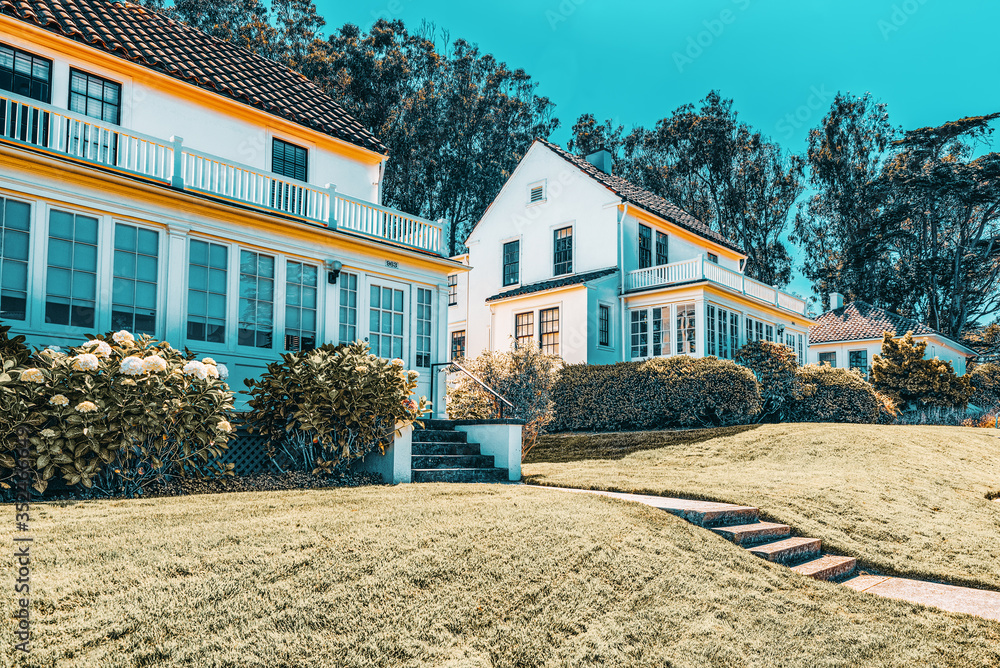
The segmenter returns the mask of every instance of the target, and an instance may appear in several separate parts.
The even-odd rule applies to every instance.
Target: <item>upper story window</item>
[[[554,275],[570,274],[573,270],[572,265],[573,235],[572,227],[565,227],[554,231]]]
[[[519,239],[503,244],[503,286],[509,286],[519,283]]]
[[[51,73],[52,65],[51,61],[0,43],[0,90],[4,90],[46,103],[51,102]]]
[[[668,235],[662,232],[658,231],[656,233],[656,265],[660,266],[668,264]]]
[[[707,252],[707,257],[708,261],[717,264],[719,263],[719,260],[718,255],[710,252],[708,254]]]
[[[0,276],[0,319],[26,321],[30,222],[31,206],[26,203],[0,198]]]
[[[644,269],[652,266],[652,231],[650,227],[640,224],[639,227],[639,268]]]
[[[278,174],[301,181],[308,181],[308,152],[305,148],[274,138],[272,156],[272,171]]]
[[[539,203],[545,201],[546,197],[545,188],[545,182],[533,184],[529,187],[529,205]]]
[[[448,306],[457,305],[458,303],[458,274],[452,274],[447,277],[447,281],[449,298]]]
[[[71,73],[69,106],[70,110],[78,113],[110,123],[120,124],[121,85],[117,83],[95,75],[72,69]]]

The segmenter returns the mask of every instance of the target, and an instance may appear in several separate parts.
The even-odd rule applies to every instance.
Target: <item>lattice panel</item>
[[[235,475],[248,475],[275,471],[266,453],[266,439],[258,434],[250,434],[245,428],[237,428],[234,437],[229,440],[228,449],[219,460],[225,463],[233,463]]]

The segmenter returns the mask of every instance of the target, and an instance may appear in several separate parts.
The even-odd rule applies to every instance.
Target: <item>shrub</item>
[[[956,374],[950,363],[936,358],[924,359],[927,343],[913,341],[912,332],[908,332],[902,339],[897,340],[889,333],[885,333],[881,354],[873,356],[872,379],[875,389],[893,398],[905,407],[950,406],[966,406],[972,394],[972,389],[967,379]]]
[[[1000,421],[1000,416],[988,415],[982,415],[977,418],[970,418],[963,421],[961,426],[981,428],[990,428],[994,429],[998,428],[998,421]]]
[[[543,354],[534,342],[512,347],[509,351],[486,351],[476,358],[464,361],[462,365],[489,387],[512,403],[514,408],[505,407],[504,416],[525,421],[522,433],[522,456],[535,446],[538,436],[552,419],[552,392],[556,374],[563,364],[559,357]],[[499,417],[499,404],[495,397],[466,375],[459,373],[448,391],[448,416],[452,419],[495,419]]]
[[[808,365],[799,369],[797,390],[789,408],[790,420],[801,422],[828,422],[875,423],[879,421],[883,408],[883,404],[872,387],[857,371],[826,366]]]
[[[281,361],[269,364],[266,373],[258,379],[248,379],[250,414],[246,421],[247,427],[267,438],[267,452],[279,469],[310,470],[314,473],[329,473],[377,449],[383,454],[399,428],[417,420],[429,410],[430,405],[423,396],[417,401],[410,398],[417,385],[418,372],[405,370],[401,359],[388,360],[372,355],[366,342],[336,345],[328,344],[310,351],[283,355]]]
[[[970,402],[986,412],[1000,411],[1000,364],[994,363],[987,363],[976,366],[967,376],[973,391]]]
[[[36,490],[42,491],[58,471],[69,485],[93,486],[106,493],[140,494],[152,484],[175,475],[205,475],[228,472],[232,467],[218,464],[229,438],[233,396],[212,359],[199,361],[149,337],[135,338],[125,331],[98,337],[65,353],[47,349],[33,355],[26,366],[18,367],[16,389],[28,413],[27,420],[33,428],[30,439]],[[13,469],[12,443],[4,442],[0,465]],[[4,414],[2,431],[9,432],[17,418]]]
[[[763,341],[753,341],[740,348],[736,355],[736,362],[752,371],[760,386],[762,409],[758,417],[762,420],[770,418],[780,421],[786,417],[786,401],[795,394],[796,372],[798,365],[796,353],[789,347],[778,343]]]

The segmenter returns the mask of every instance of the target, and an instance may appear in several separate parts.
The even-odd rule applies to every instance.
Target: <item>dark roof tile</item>
[[[619,270],[615,267],[585,273],[559,277],[544,281],[520,286],[514,289],[491,296],[486,301],[488,302],[530,294],[556,288],[585,283],[614,274]]]

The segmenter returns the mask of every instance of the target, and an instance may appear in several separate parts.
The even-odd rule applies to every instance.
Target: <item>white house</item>
[[[293,71],[134,4],[104,0],[0,0],[0,297],[0,319],[37,346],[81,344],[87,334],[121,328],[154,336],[226,363],[235,389],[283,352],[305,349],[324,343],[367,339],[378,355],[403,358],[409,368],[422,369],[420,393],[430,394],[431,365],[448,357],[447,322],[448,276],[464,266],[442,255],[442,225],[380,206],[381,179],[387,157],[385,147],[321,89]]]
[[[809,362],[815,364],[822,363],[835,367],[856,368],[866,375],[870,372],[873,356],[880,353],[885,332],[889,332],[897,339],[912,331],[914,340],[927,343],[925,357],[929,359],[936,357],[944,361],[950,361],[957,374],[962,375],[966,372],[968,358],[976,357],[977,353],[959,342],[945,336],[923,324],[887,310],[875,307],[863,301],[854,301],[844,306],[843,296],[833,292],[830,296],[831,310],[819,316],[810,331]]]
[[[534,142],[466,241],[469,253],[460,259],[470,267],[468,274],[455,273],[449,317],[450,340],[464,342],[464,354],[471,357],[485,350],[504,350],[516,341],[536,340],[543,350],[572,363],[606,363],[680,354],[731,358],[746,341],[762,339],[788,344],[805,361],[810,320],[803,300],[743,275],[744,251],[672,203],[611,174],[611,155],[603,151],[582,159],[543,139]]]

